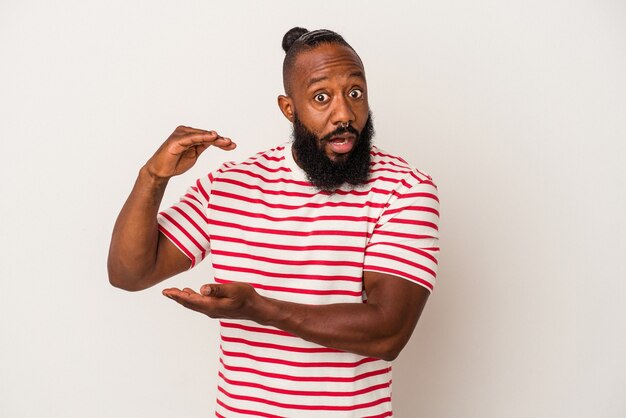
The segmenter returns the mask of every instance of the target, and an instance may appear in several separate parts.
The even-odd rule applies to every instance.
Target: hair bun
[[[293,27],[283,36],[282,45],[283,50],[287,53],[288,51],[296,40],[309,31],[307,29],[299,27]]]

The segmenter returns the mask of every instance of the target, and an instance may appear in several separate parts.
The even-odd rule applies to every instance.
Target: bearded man
[[[113,233],[108,262],[110,283],[129,292],[148,288],[209,258],[215,281],[198,289],[164,289],[163,294],[185,307],[220,320],[220,365],[216,416],[309,417],[391,417],[391,361],[397,357],[412,333],[435,282],[438,250],[438,201],[436,187],[429,176],[408,165],[402,158],[388,154],[371,143],[373,131],[364,66],[354,49],[339,35],[333,31],[292,28],[283,38],[284,59],[283,76],[285,94],[278,97],[279,108],[293,126],[293,140],[262,152],[241,163],[228,163],[196,181],[176,205],[157,213],[169,178],[187,171],[209,146],[232,151],[236,143],[216,132],[179,126],[141,169],[133,189],[118,218]]]

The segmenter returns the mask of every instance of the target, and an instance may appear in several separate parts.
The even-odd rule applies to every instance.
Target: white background
[[[216,384],[217,330],[215,322],[182,308],[159,295],[165,284],[140,293],[126,293],[109,286],[105,266],[111,227],[141,165],[178,124],[216,130],[237,140],[239,149],[229,154],[210,149],[191,172],[172,182],[164,202],[173,203],[190,182],[227,159],[239,160],[288,139],[291,127],[279,112],[275,97],[281,93],[282,36],[292,25],[340,31],[360,54],[366,67],[378,145],[430,173],[439,185],[442,203],[442,250],[438,283],[411,341],[394,365],[394,401],[397,417],[459,418],[626,417],[626,186],[626,4],[622,1],[414,1],[408,2],[78,1],[0,1],[0,240],[0,417],[211,417]],[[208,264],[167,283],[197,287],[210,278]]]

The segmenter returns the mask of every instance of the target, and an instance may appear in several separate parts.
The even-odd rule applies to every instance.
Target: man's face
[[[340,44],[332,43],[319,45],[311,50],[300,53],[294,62],[288,82],[290,92],[288,97],[283,96],[279,97],[279,104],[284,114],[294,125],[294,137],[300,132],[310,133],[309,138],[315,141],[316,148],[332,162],[341,165],[349,160],[369,119],[369,109],[364,69],[359,58],[353,50]],[[371,136],[372,131],[371,126],[367,130]],[[348,129],[342,129],[346,124],[350,125]],[[297,161],[302,166],[303,161]]]

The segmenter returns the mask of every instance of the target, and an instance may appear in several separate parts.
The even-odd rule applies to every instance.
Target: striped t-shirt
[[[438,246],[438,206],[437,189],[429,176],[409,166],[404,160],[373,147],[370,180],[357,188],[344,186],[331,194],[313,188],[292,157],[290,142],[238,163],[229,163],[197,181],[177,203],[159,214],[160,230],[190,259],[193,267],[208,256],[216,283],[242,281],[250,283],[261,295],[302,304],[364,303],[362,272],[373,271],[395,275],[432,290],[436,278]],[[391,366],[386,361],[323,347],[277,329],[248,321],[220,320],[221,348],[216,417],[391,417]]]

